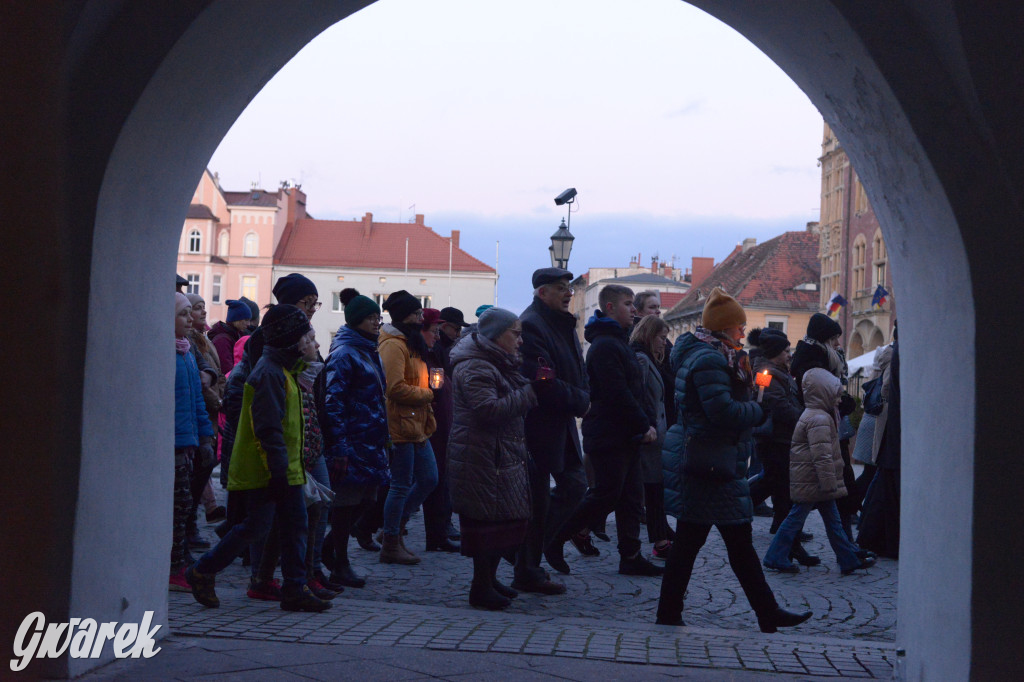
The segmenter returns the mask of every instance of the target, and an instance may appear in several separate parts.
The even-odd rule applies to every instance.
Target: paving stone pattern
[[[730,568],[720,536],[713,531],[695,566],[684,611],[685,629],[653,625],[661,579],[618,576],[613,518],[608,519],[612,543],[597,542],[601,557],[583,557],[567,544],[566,553],[572,575],[552,574],[568,586],[567,595],[548,597],[523,593],[505,612],[493,613],[470,608],[467,599],[472,561],[457,554],[421,552],[423,533],[421,520],[414,517],[406,543],[424,559],[414,567],[380,564],[375,554],[364,552],[352,541],[350,551],[354,566],[368,578],[367,588],[347,590],[325,614],[294,614],[281,611],[276,604],[246,598],[248,570],[236,562],[218,577],[219,610],[203,609],[188,594],[170,593],[170,630],[180,636],[224,637],[310,644],[395,646],[458,652],[481,652],[564,657],[662,666],[858,678],[889,678],[894,652],[897,563],[881,559],[877,566],[846,578],[840,575],[819,518],[813,514],[806,528],[816,536],[806,547],[823,558],[822,566],[802,569],[798,575],[767,573],[780,604],[796,609],[811,608],[816,614],[807,624],[773,635],[763,635]],[[762,556],[770,540],[768,519],[757,518],[754,524],[754,546]],[[511,582],[511,566],[503,565],[498,578]]]

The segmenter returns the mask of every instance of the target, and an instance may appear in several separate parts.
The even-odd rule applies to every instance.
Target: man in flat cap
[[[581,347],[576,331],[576,318],[568,311],[573,291],[569,284],[574,276],[569,271],[558,268],[543,268],[534,272],[532,282],[534,289],[533,303],[521,314],[523,373],[528,379],[547,378],[554,385],[539,397],[539,405],[528,414],[525,421],[527,446],[531,454],[530,475],[533,509],[526,540],[517,555],[513,585],[519,590],[544,594],[561,594],[565,592],[564,584],[552,581],[540,564],[543,548],[583,497],[587,488],[576,418],[584,416],[590,408],[588,382]],[[550,477],[557,483],[553,493],[550,489]]]
[[[469,327],[464,318],[464,313],[459,309],[452,307],[446,307],[440,310],[440,329],[441,333],[438,343],[440,354],[444,362],[446,374],[451,375],[449,360],[450,351],[459,339],[463,329]]]

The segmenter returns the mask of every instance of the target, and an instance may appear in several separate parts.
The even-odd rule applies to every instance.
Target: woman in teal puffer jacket
[[[760,405],[751,400],[753,377],[749,359],[741,347],[747,316],[738,302],[718,287],[712,291],[705,304],[700,328],[677,339],[670,357],[675,374],[676,406],[681,419],[667,433],[662,459],[680,465],[672,472],[680,494],[676,538],[666,563],[657,616],[658,624],[683,625],[681,616],[685,591],[697,556],[713,525],[717,527],[725,542],[731,566],[757,616],[761,632],[775,632],[778,627],[794,626],[808,619],[812,612],[793,613],[780,608],[767,582],[752,543],[751,525],[753,510],[746,478],[747,463],[752,451],[752,429],[766,419]],[[711,443],[723,460],[735,463],[731,478],[721,480],[683,473],[687,442]]]

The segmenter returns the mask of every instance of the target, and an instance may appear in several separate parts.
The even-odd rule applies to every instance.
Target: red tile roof
[[[663,311],[668,311],[673,307],[681,300],[685,297],[687,292],[661,292],[660,295],[661,307]]]
[[[819,292],[795,290],[796,286],[807,283],[818,284],[820,277],[820,263],[818,259],[819,237],[814,233],[803,231],[786,233],[744,251],[737,249],[715,268],[707,278],[691,290],[665,315],[671,320],[702,310],[705,296],[715,287],[721,287],[745,306],[751,306],[816,311],[819,307]]]
[[[362,221],[339,221],[303,219],[293,224],[289,223],[275,253],[274,263],[283,265],[330,266],[375,269],[401,269],[405,268],[406,242],[408,237],[408,266],[410,270],[446,271],[449,266],[449,238],[441,236],[425,225],[417,223],[372,223],[369,237],[364,237],[364,225]],[[452,251],[452,269],[456,271],[493,273],[494,269],[456,246]]]

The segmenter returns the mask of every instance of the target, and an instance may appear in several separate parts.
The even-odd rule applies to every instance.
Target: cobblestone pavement
[[[819,517],[812,515],[806,528],[816,536],[805,546],[822,558],[823,564],[795,575],[768,573],[768,579],[782,605],[796,609],[809,608],[816,614],[807,624],[772,636],[758,632],[756,621],[728,565],[724,544],[714,530],[696,564],[684,611],[685,629],[653,625],[660,579],[618,576],[613,517],[608,520],[612,543],[597,542],[601,557],[583,558],[569,545],[565,551],[573,573],[568,576],[554,575],[568,586],[568,594],[551,598],[523,593],[505,612],[491,613],[469,608],[467,598],[472,562],[458,555],[422,552],[423,524],[414,516],[407,544],[424,559],[414,567],[381,564],[352,541],[350,552],[355,568],[367,577],[367,588],[347,590],[327,613],[314,615],[282,613],[276,604],[249,600],[244,593],[249,571],[236,562],[217,578],[222,607],[213,611],[198,606],[188,594],[170,593],[170,630],[176,635],[315,644],[412,647],[433,650],[565,657],[664,666],[818,676],[889,678],[895,638],[897,563],[881,559],[875,567],[848,577],[840,576]],[[754,546],[762,557],[769,542],[769,519],[757,518],[754,524]],[[511,581],[511,566],[503,565],[498,577]]]

